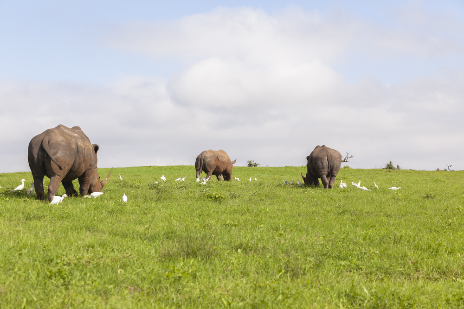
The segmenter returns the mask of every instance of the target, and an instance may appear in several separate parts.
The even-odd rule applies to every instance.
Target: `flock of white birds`
[[[360,181],[357,183],[352,182],[352,186],[354,186],[358,188],[359,189],[366,191],[371,191],[371,189],[369,189],[364,186],[361,187],[361,181]],[[342,188],[347,187],[346,183],[343,183],[341,179],[339,187]],[[401,189],[401,187],[390,187],[389,190],[397,190]],[[378,185],[374,182],[374,187],[377,189],[379,189]]]
[[[54,205],[61,203],[67,195],[65,193],[62,197],[56,195],[50,203]],[[357,183],[352,182],[351,185],[361,190],[368,191],[372,191],[364,186],[361,187],[361,180]],[[90,197],[96,198],[104,194],[102,192],[94,192],[89,195],[85,195],[84,198],[92,198]],[[22,183],[13,190],[15,191],[22,191],[24,188],[26,180],[22,179],[21,181]],[[195,182],[201,182],[199,183],[205,185],[209,179],[204,178],[197,178]],[[34,190],[34,184],[33,182],[31,188],[27,190],[27,195],[33,194]],[[347,184],[340,180],[339,188],[342,189],[347,187]],[[292,179],[289,183],[286,177],[283,181],[285,185],[290,185],[294,183]],[[123,203],[127,203],[128,198],[124,192],[122,199]],[[184,182],[187,176],[182,177],[184,178],[178,178],[174,180],[176,181]],[[163,174],[160,178],[163,182],[167,181],[166,177]],[[397,190],[401,189],[401,187],[390,187],[389,190]],[[302,186],[303,184],[297,178],[297,185]],[[374,188],[379,189],[378,185],[374,181]],[[234,177],[235,181],[240,181],[240,178]],[[122,176],[119,173],[119,177],[121,181],[123,180]],[[251,176],[249,179],[250,183],[252,180]],[[257,182],[257,177],[253,179]],[[156,181],[155,184],[159,184]]]

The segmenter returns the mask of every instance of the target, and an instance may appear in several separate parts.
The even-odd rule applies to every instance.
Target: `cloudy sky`
[[[354,155],[349,165],[358,168],[380,168],[389,161],[409,169],[437,169],[452,163],[454,169],[464,170],[464,2],[460,0],[421,1],[373,1],[183,0],[179,1],[57,0],[32,1],[20,0],[0,0],[0,172],[28,171],[27,146],[32,137],[59,124],[81,127],[93,143],[100,144],[99,167],[193,164],[197,155],[205,149],[224,149],[240,166],[252,159],[264,166],[305,165],[306,157],[316,145],[325,145]]]

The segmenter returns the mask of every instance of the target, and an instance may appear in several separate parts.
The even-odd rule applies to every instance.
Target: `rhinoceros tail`
[[[236,158],[235,160],[231,162],[231,164],[235,164],[236,162]]]
[[[49,142],[48,135],[45,135],[44,139],[42,141],[42,146],[45,151],[53,162],[55,162],[60,169],[61,170],[62,168],[53,157],[50,150],[49,146]]]
[[[195,167],[196,171],[201,170],[202,168],[202,164],[203,166],[202,162],[203,160],[201,159],[204,159],[200,156],[199,155],[196,159],[195,163]]]

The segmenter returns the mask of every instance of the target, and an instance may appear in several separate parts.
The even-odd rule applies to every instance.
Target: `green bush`
[[[250,167],[256,167],[261,164],[254,162],[254,160],[248,160],[247,162],[247,166]]]
[[[389,163],[388,162],[384,168],[385,169],[397,170],[401,170],[400,166],[398,165],[397,164],[396,168],[392,162],[391,160]]]

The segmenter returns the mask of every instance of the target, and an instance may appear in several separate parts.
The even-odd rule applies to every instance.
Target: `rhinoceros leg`
[[[217,175],[217,177],[218,181],[222,181],[223,179],[222,175]]]
[[[329,179],[326,178],[328,177],[324,174],[322,175],[321,176],[321,180],[324,187],[326,190],[329,186]]]
[[[51,201],[52,201],[54,197],[58,190],[61,183],[62,178],[57,175],[50,177],[50,182],[48,188],[48,200]]]
[[[207,171],[206,181],[209,181],[212,176],[212,171],[208,172]]]
[[[329,184],[329,188],[332,189],[336,179],[336,176],[335,175],[331,175],[330,178]]]
[[[66,191],[66,194],[68,197],[73,196],[77,196],[78,194],[76,190],[74,188],[72,181],[70,182],[62,182],[63,185]]]
[[[39,175],[33,175],[34,182],[34,186],[37,197],[40,200],[44,200],[45,197],[44,194],[43,180],[44,176],[43,174]]]

